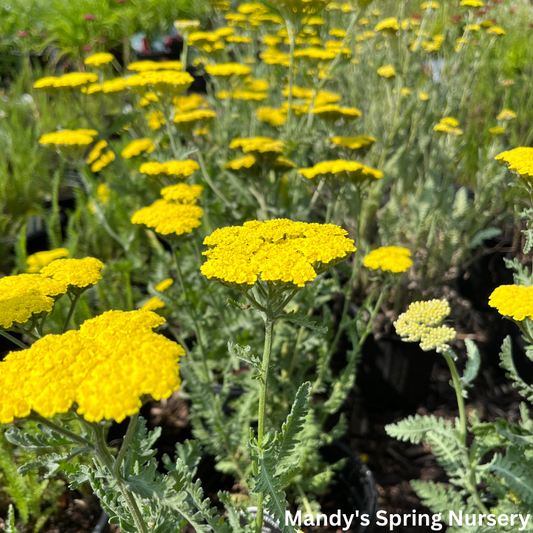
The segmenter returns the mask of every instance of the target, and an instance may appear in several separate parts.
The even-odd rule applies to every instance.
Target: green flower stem
[[[127,430],[115,462],[113,472],[116,478],[120,476],[120,469],[122,465],[125,455],[129,446],[134,433],[135,429],[139,416],[139,411],[130,417],[130,418]]]
[[[262,449],[265,428],[266,408],[266,401],[268,378],[272,345],[272,337],[273,333],[274,319],[268,313],[264,315],[265,327],[265,338],[260,381],[260,391],[258,415],[258,446],[261,451]],[[259,492],[257,504],[256,533],[261,533],[263,520],[263,495]]]
[[[188,52],[188,31],[183,37],[183,46],[182,53],[180,59],[181,62],[183,66],[183,71],[187,73]]]
[[[164,111],[165,125],[168,137],[170,141],[172,152],[175,159],[179,159],[179,155],[175,139],[172,130],[170,122],[171,122],[171,117],[170,106],[168,103],[165,107]]]
[[[80,296],[80,294],[75,294],[72,296],[69,295],[71,303],[69,311],[65,321],[61,332],[62,334],[66,332],[71,320],[77,303]]]
[[[290,53],[288,79],[288,106],[286,126],[286,133],[288,139],[291,131],[292,109],[293,96],[294,74],[294,64],[295,42],[295,28],[293,24],[288,20],[286,20],[287,31],[289,40]]]
[[[138,533],[150,533],[144,520],[134,497],[127,488],[122,477],[115,474],[115,460],[109,452],[107,448],[107,444],[104,436],[103,427],[98,424],[92,424],[93,432],[95,440],[96,455],[109,472],[115,483],[121,493],[132,516]]]
[[[4,330],[0,329],[0,335],[1,335],[9,340],[24,350],[29,348],[30,347],[23,342],[14,337]]]
[[[226,206],[231,209],[232,207],[231,203],[225,196],[218,188],[214,183],[208,173],[204,158],[203,157],[201,151],[197,151],[196,153],[201,172],[203,177],[208,184],[211,189],[222,201]]]
[[[467,422],[464,399],[462,394],[462,390],[458,373],[453,358],[453,353],[449,347],[443,354],[444,357],[449,367],[452,377],[453,386],[455,390],[459,410],[460,428],[460,439],[465,448],[467,445]]]
[[[206,383],[209,383],[210,377],[207,361],[207,357],[203,345],[200,324],[199,326],[198,318],[195,307],[193,305],[186,287],[178,260],[176,244],[170,240],[170,244],[174,262],[176,269],[178,278],[182,292],[185,298],[186,305],[189,307],[192,320],[197,339],[197,344],[201,353],[205,376]]]

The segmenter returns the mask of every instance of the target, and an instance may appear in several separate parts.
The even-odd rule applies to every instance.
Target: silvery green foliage
[[[473,437],[468,446],[459,439],[458,423],[431,416],[413,415],[395,424],[386,425],[386,432],[392,437],[417,444],[424,442],[430,446],[438,461],[445,470],[449,480],[448,484],[421,481],[417,480],[411,482],[413,488],[424,504],[436,513],[446,513],[450,510],[477,513],[483,512],[476,497],[474,489],[492,514],[529,514],[533,505],[533,456],[531,452],[533,441],[533,424],[526,404],[521,404],[522,421],[518,424],[499,419],[494,422],[481,422],[475,415],[470,418],[468,431]],[[531,401],[533,397],[533,387],[522,380],[513,364],[510,337],[503,342],[500,356],[502,367],[507,371],[507,375],[525,398]],[[479,369],[479,355],[472,342],[467,345],[468,359],[463,375],[460,379],[462,387],[470,385],[475,378]],[[453,533],[482,532],[483,528],[460,528],[455,526],[447,530]],[[515,527],[505,526],[500,531],[514,531]],[[533,531],[533,525],[529,522],[526,531]]]

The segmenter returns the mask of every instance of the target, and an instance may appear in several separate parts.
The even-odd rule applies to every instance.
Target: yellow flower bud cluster
[[[407,311],[399,316],[398,320],[394,323],[397,333],[407,342],[420,342],[421,349],[425,351],[434,350],[441,352],[447,349],[447,343],[456,338],[456,333],[453,328],[440,324],[450,313],[449,303],[445,300],[432,299],[434,300],[414,302],[410,305]]]
[[[389,271],[395,273],[404,272],[413,265],[410,252],[407,248],[392,246],[390,247],[381,247],[369,253],[364,259],[364,266],[371,269],[376,270],[380,269],[384,271]]]
[[[78,413],[90,422],[113,419],[119,422],[139,411],[143,395],[149,395],[156,400],[167,398],[180,386],[178,358],[184,355],[183,347],[151,330],[164,323],[164,319],[149,311],[109,311],[82,324],[79,331],[70,331],[62,335],[48,335],[34,343],[29,349],[10,353],[0,364],[0,423],[9,423],[15,418],[24,418],[34,411],[47,418],[66,412],[76,404]]]
[[[201,267],[202,273],[209,279],[213,278],[223,283],[240,286],[243,290],[256,283],[259,278],[263,281],[276,282],[302,287],[328,268],[342,260],[355,250],[354,241],[346,237],[347,232],[340,227],[330,224],[311,224],[283,219],[278,219],[265,222],[255,221],[247,222],[242,226],[236,226],[217,229],[203,241],[210,249],[204,253],[209,259]]]
[[[503,285],[496,288],[489,297],[489,305],[497,309],[500,314],[510,317],[517,321],[521,321],[527,318],[533,319],[533,286]]]

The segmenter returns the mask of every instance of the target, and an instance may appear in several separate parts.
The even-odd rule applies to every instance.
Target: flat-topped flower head
[[[131,220],[132,223],[144,225],[154,230],[155,232],[165,236],[172,235],[178,236],[190,233],[201,224],[200,220],[203,215],[203,211],[199,206],[192,204],[186,204],[160,199],[154,202],[151,206],[145,207],[135,212]]]
[[[479,0],[461,0],[460,5],[460,6],[467,7],[480,8],[484,6],[483,2]]]
[[[143,60],[130,63],[127,68],[131,71],[140,72],[154,71],[161,70],[174,70],[179,71],[183,70],[183,66],[181,62],[177,61],[169,61],[159,62],[148,60]]]
[[[111,149],[100,155],[98,159],[91,165],[91,171],[95,173],[100,171],[111,163],[116,158],[115,154]]]
[[[502,28],[498,26],[490,26],[486,31],[487,34],[490,34],[498,36],[502,36],[506,34],[505,30]]]
[[[499,313],[516,321],[522,321],[527,318],[533,319],[533,286],[503,285],[496,288],[490,296],[489,301],[490,306],[497,309]]]
[[[247,66],[236,63],[223,63],[221,64],[206,65],[205,69],[208,74],[215,77],[245,76],[249,75],[251,72],[251,68]]]
[[[315,107],[313,111],[315,115],[324,120],[332,121],[333,122],[338,120],[341,118],[345,120],[353,120],[361,116],[362,116],[362,112],[356,108],[341,107],[335,104],[330,104],[319,107]]]
[[[456,333],[453,328],[440,324],[450,313],[449,303],[445,300],[434,299],[429,301],[422,301],[411,303],[407,311],[399,316],[398,320],[394,324],[397,332],[405,342],[420,342],[421,349],[425,351],[434,350],[441,352],[446,351],[448,343],[455,339]]]
[[[396,72],[394,67],[391,65],[386,65],[379,68],[378,67],[377,74],[380,76],[386,78],[391,78],[396,76]]]
[[[237,171],[245,169],[249,169],[257,163],[257,159],[254,156],[250,155],[228,161],[223,166],[224,169],[228,169],[232,170]]]
[[[126,79],[118,77],[111,80],[104,81],[101,85],[101,91],[106,94],[119,92],[123,91],[127,88]]]
[[[104,266],[102,262],[95,258],[89,257],[81,259],[58,259],[41,269],[41,275],[48,277],[65,284],[72,290],[89,288],[94,285],[102,278],[101,271]]]
[[[320,61],[327,61],[331,60],[335,58],[337,54],[334,50],[328,49],[323,49],[315,47],[311,47],[303,49],[296,50],[294,56],[297,59],[304,59]]]
[[[260,53],[260,57],[263,62],[268,65],[278,65],[286,67],[290,67],[290,55],[284,52],[278,50],[274,48],[268,48],[268,49]]]
[[[172,121],[182,129],[191,129],[197,127],[200,123],[204,124],[210,122],[216,118],[216,114],[214,111],[207,109],[198,109],[190,111],[177,111]]]
[[[155,92],[159,96],[165,94],[174,95],[179,94],[188,88],[194,80],[192,76],[186,72],[171,70],[158,70],[156,71],[144,71],[132,76],[126,80],[126,87],[143,91],[148,90]]]
[[[7,276],[0,279],[0,328],[8,329],[16,325],[21,325],[26,323],[35,315],[49,312],[53,309],[54,301],[67,292],[67,285],[63,282],[54,280],[38,274],[21,274],[14,276]]]
[[[165,303],[159,298],[157,297],[153,297],[147,301],[140,309],[144,311],[156,311],[157,309],[161,309],[165,307]]]
[[[17,418],[25,418],[33,411],[47,418],[63,413],[76,406],[78,414],[90,422],[99,422],[105,419],[119,422],[138,412],[142,405],[142,397],[148,395],[156,400],[167,398],[180,387],[179,360],[185,353],[181,346],[152,330],[164,323],[164,319],[154,313],[139,310],[127,312],[111,311],[83,323],[78,331],[70,331],[62,335],[48,335],[34,343],[29,349],[10,353],[0,364],[0,423],[8,423]]]
[[[502,121],[508,121],[516,118],[517,114],[513,111],[509,109],[505,108],[507,109],[503,109],[499,114],[498,113],[497,120]]]
[[[54,260],[67,257],[69,255],[69,251],[65,248],[58,248],[53,250],[38,252],[27,257],[26,261],[28,273],[36,273],[40,271],[42,267],[46,266]]]
[[[374,31],[378,31],[390,34],[394,34],[398,31],[399,27],[397,18],[391,17],[382,20],[375,25]]]
[[[220,91],[217,95],[217,97],[224,100],[227,99],[239,100],[248,101],[262,101],[268,98],[268,93],[264,92],[258,92],[247,90],[237,90],[233,91]]]
[[[306,15],[311,15],[319,13],[325,7],[333,1],[331,0],[269,0],[269,3],[281,12],[286,17],[288,17],[293,20],[297,20]]]
[[[95,130],[79,129],[77,130],[63,130],[42,135],[38,142],[42,145],[69,146],[84,146],[92,143],[94,138],[99,133]]]
[[[336,179],[346,179],[357,184],[369,180],[371,181],[383,178],[383,173],[379,171],[357,162],[356,161],[340,160],[327,161],[319,163],[312,167],[298,170],[298,173],[309,179],[315,178],[319,176]]]
[[[276,140],[266,137],[255,137],[251,138],[242,138],[234,139],[230,144],[230,149],[240,148],[244,153],[255,156],[256,158],[275,157],[283,152],[285,148],[285,143],[282,141]]]
[[[242,226],[236,226],[217,229],[203,241],[210,249],[203,253],[209,258],[201,267],[202,273],[209,279],[213,279],[240,290],[245,290],[260,280],[277,284],[286,284],[302,287],[328,268],[341,261],[355,250],[354,241],[346,237],[347,232],[340,227],[330,224],[311,224],[283,219],[264,222],[256,221],[247,222]]]
[[[130,142],[121,152],[121,156],[126,159],[130,159],[134,157],[138,156],[144,153],[148,154],[153,152],[156,149],[151,139],[146,138],[142,138]]]
[[[332,138],[332,143],[338,146],[348,148],[352,150],[357,150],[361,149],[368,148],[373,145],[376,141],[375,137],[360,135],[362,136],[351,137],[347,137],[337,136]]]
[[[365,267],[377,270],[389,271],[395,273],[399,273],[407,271],[407,269],[411,267],[413,263],[410,252],[407,248],[393,246],[389,247],[381,247],[374,250],[365,256],[363,263]]]
[[[440,119],[439,123],[434,126],[434,131],[452,134],[458,136],[463,135],[463,130],[457,127],[459,124],[458,120],[453,117],[445,117]]]
[[[195,204],[197,199],[200,197],[203,187],[199,185],[188,185],[184,183],[181,183],[169,186],[162,189],[161,194],[165,200],[172,200],[184,204]]]
[[[103,65],[107,65],[113,61],[114,57],[111,53],[97,53],[88,57],[84,60],[84,64],[86,65],[98,67]]]
[[[101,156],[103,149],[107,147],[108,145],[107,141],[103,140],[99,140],[101,141],[98,141],[89,154],[88,159],[87,157],[86,163],[90,165],[92,164]]]
[[[287,113],[285,109],[281,108],[274,108],[265,106],[257,109],[256,114],[257,119],[261,121],[269,124],[275,127],[279,127],[285,124],[287,119]]]
[[[178,160],[174,160],[162,163],[158,162],[152,162],[144,163],[139,169],[141,173],[156,177],[165,176],[179,178],[185,178],[191,176],[194,172],[200,168],[198,163],[196,161],[187,159],[182,161]]]
[[[508,151],[503,152],[496,156],[496,160],[507,166],[508,169],[520,176],[527,185],[532,186],[533,184],[533,147],[519,147]]]
[[[59,89],[63,90],[74,89],[80,89],[85,87],[91,83],[96,83],[98,80],[98,75],[94,73],[72,72],[74,73],[65,74],[59,77],[47,77],[36,81],[33,88],[42,89]]]
[[[155,290],[159,292],[162,292],[169,288],[169,287],[173,285],[174,281],[172,278],[167,278],[155,286]]]
[[[196,93],[186,96],[179,96],[174,98],[173,102],[176,106],[180,112],[183,112],[195,110],[202,106],[206,106],[207,105],[203,97]]]

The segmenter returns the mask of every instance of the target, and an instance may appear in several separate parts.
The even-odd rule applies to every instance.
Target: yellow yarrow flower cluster
[[[176,113],[173,119],[173,122],[182,128],[189,129],[195,127],[200,123],[204,123],[209,122],[216,118],[216,114],[214,111],[206,109],[198,109],[191,111],[180,111]]]
[[[192,76],[186,72],[171,70],[159,70],[157,71],[144,71],[131,77],[126,80],[126,86],[135,89],[148,89],[160,96],[164,93],[169,93],[173,95],[181,93],[191,85],[194,80]]]
[[[139,155],[142,153],[146,153],[147,154],[151,153],[156,149],[151,139],[144,138],[142,139],[137,139],[129,143],[121,152],[121,156],[126,159],[130,159]]]
[[[363,263],[365,267],[375,270],[382,269],[380,270],[396,273],[404,272],[413,265],[410,252],[407,248],[391,246],[392,247],[381,247],[374,250],[365,256]]]
[[[341,118],[345,120],[353,120],[361,116],[362,116],[362,112],[356,108],[341,107],[335,104],[331,104],[313,108],[313,113],[320,118],[331,121],[336,121]]]
[[[69,290],[85,289],[95,284],[102,278],[101,271],[104,266],[102,262],[95,258],[88,257],[81,259],[58,259],[52,262],[41,269],[40,274],[66,285]]]
[[[65,74],[59,77],[50,76],[37,80],[34,85],[34,88],[39,89],[63,89],[80,88],[85,86],[90,83],[94,83],[98,81],[98,75],[94,73],[87,73],[76,72]]]
[[[508,169],[519,175],[525,182],[529,184],[533,183],[533,147],[519,147],[511,150],[500,153],[495,159],[506,165]]]
[[[335,145],[348,148],[354,150],[365,148],[369,147],[376,142],[375,138],[370,136],[360,135],[362,136],[350,137],[335,136],[331,140]]]
[[[144,163],[139,169],[141,173],[153,176],[172,176],[178,178],[185,178],[191,176],[194,172],[200,168],[198,163],[193,160],[187,160],[181,161],[177,160],[174,160],[163,163],[157,162],[152,162]]]
[[[165,306],[164,302],[159,298],[157,297],[151,297],[140,309],[144,311],[155,311],[158,309],[164,308]]]
[[[145,225],[161,235],[180,235],[192,232],[193,230],[201,225],[200,219],[203,215],[203,211],[200,207],[196,205],[196,200],[200,194],[201,188],[199,185],[191,186],[183,184],[179,187],[177,186],[167,187],[162,190],[163,199],[156,200],[152,205],[138,210],[132,217],[131,222],[135,224],[141,224]]]
[[[511,318],[517,321],[521,321],[527,318],[533,319],[533,286],[503,285],[496,288],[489,297],[489,305],[497,309],[500,314]]]
[[[47,145],[49,144],[59,146],[81,146],[91,144],[94,138],[98,133],[96,130],[79,129],[77,130],[63,130],[46,134],[41,137],[38,142],[42,145]]]
[[[483,2],[479,0],[461,0],[460,5],[461,6],[466,7],[470,7],[479,8],[484,6]]]
[[[217,94],[218,98],[223,99],[230,99],[248,101],[260,101],[264,100],[268,98],[268,94],[265,92],[257,92],[246,90],[237,90],[233,91],[221,91]]]
[[[113,419],[119,422],[139,411],[143,395],[149,395],[156,400],[167,398],[180,387],[179,368],[179,358],[186,354],[181,346],[151,330],[164,323],[164,319],[151,312],[143,311],[110,311],[83,323],[78,331],[70,331],[62,335],[48,335],[34,343],[30,349],[10,353],[0,364],[0,423],[10,423],[16,418],[24,418],[34,411],[47,418],[66,412],[76,404],[78,413],[90,422]]]
[[[285,143],[282,141],[276,140],[266,137],[255,137],[251,138],[241,138],[235,139],[230,143],[229,148],[232,149],[240,148],[244,153],[255,156],[256,158],[269,157],[276,157],[284,151],[285,147]]]
[[[186,96],[178,96],[173,99],[173,102],[176,106],[180,112],[190,111],[195,110],[202,106],[206,106],[205,99],[200,95],[196,93]]]
[[[36,273],[40,271],[42,267],[46,266],[54,260],[67,257],[69,255],[69,251],[65,248],[58,248],[53,250],[38,252],[27,257],[26,261],[28,273]]]
[[[391,65],[386,65],[381,67],[377,69],[377,74],[382,77],[387,78],[395,77],[396,73],[395,68]]]
[[[84,60],[84,64],[97,67],[108,64],[113,61],[114,57],[111,53],[97,53],[88,57]]]
[[[450,313],[449,303],[445,300],[434,299],[429,301],[423,301],[411,303],[407,311],[399,316],[398,320],[394,324],[397,332],[405,342],[420,342],[421,349],[425,351],[434,350],[441,352],[445,351],[448,343],[455,339],[456,333],[454,329],[440,324]]]
[[[440,120],[438,124],[433,127],[434,131],[447,133],[459,136],[463,134],[463,130],[457,127],[459,123],[456,118],[450,117],[445,117]]]
[[[487,34],[492,34],[498,36],[502,36],[506,34],[505,30],[502,28],[498,26],[490,26],[486,31]]]
[[[373,31],[379,31],[381,32],[394,34],[398,31],[399,27],[397,18],[391,17],[383,20],[377,23]]]
[[[312,167],[298,170],[298,173],[309,179],[312,179],[318,176],[322,176],[326,178],[346,179],[355,183],[359,183],[368,180],[376,180],[383,177],[383,173],[379,171],[357,162],[356,161],[340,160],[327,161],[319,163]]]
[[[275,127],[279,127],[285,124],[287,119],[287,113],[285,109],[281,108],[261,107],[257,109],[256,115],[257,119],[261,121],[269,124]]]
[[[102,153],[104,148],[108,146],[107,141],[101,139],[94,147],[90,153],[87,160],[87,164],[91,165],[91,171],[96,173],[104,168],[113,161],[115,160],[115,155],[112,150]]]
[[[100,140],[93,148],[89,154],[88,159],[87,157],[86,163],[90,165],[96,161],[100,156],[102,152],[102,150],[108,146],[108,142],[104,140]]]
[[[155,286],[155,290],[159,292],[162,292],[169,288],[169,287],[173,285],[174,281],[172,278],[167,278]]]
[[[270,0],[270,3],[277,9],[278,9],[287,16],[293,18],[297,18],[306,15],[312,15],[319,12],[329,4],[330,4],[332,0]]]
[[[335,58],[337,54],[334,50],[330,50],[313,47],[309,47],[311,48],[302,49],[295,51],[294,57],[297,59],[308,59],[313,60],[326,61],[331,60]]]
[[[498,113],[497,120],[502,121],[508,121],[517,118],[517,114],[513,111],[509,109],[505,108],[507,109],[503,109],[499,114]]]
[[[248,76],[251,72],[251,68],[247,66],[236,63],[221,63],[223,64],[206,65],[205,69],[208,74],[212,76],[219,77],[242,76]]]
[[[267,282],[290,284],[302,287],[328,268],[341,261],[355,250],[354,241],[346,237],[347,232],[340,227],[330,224],[311,224],[283,219],[264,222],[255,221],[247,222],[242,226],[236,226],[217,229],[203,241],[210,249],[203,253],[209,258],[201,267],[202,273],[209,279],[213,278],[222,283],[245,290],[260,279]]]
[[[131,71],[142,72],[154,71],[161,70],[174,70],[179,71],[183,70],[183,64],[179,61],[167,61],[159,62],[148,60],[143,60],[130,63],[127,68]]]

